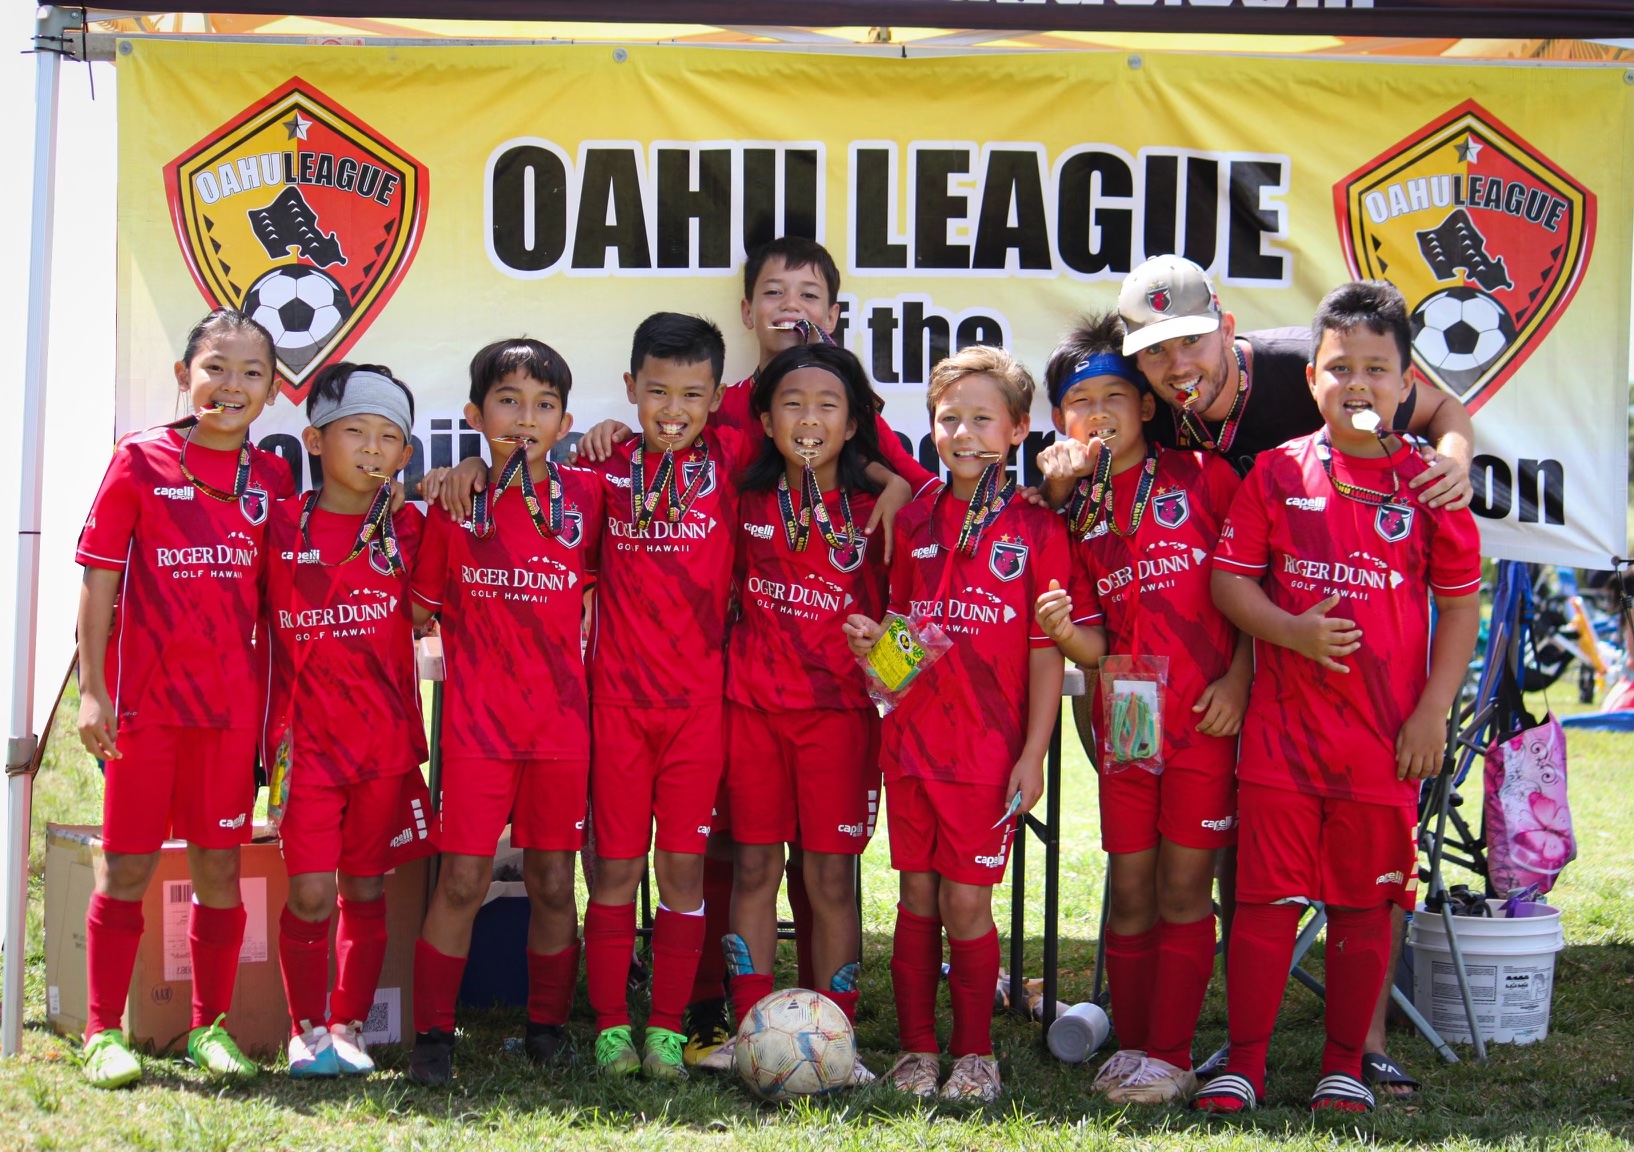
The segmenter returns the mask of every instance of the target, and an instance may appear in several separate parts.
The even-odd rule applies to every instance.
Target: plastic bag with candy
[[[890,612],[881,620],[882,634],[868,653],[855,658],[866,674],[868,692],[882,717],[892,711],[919,677],[952,647],[952,642],[934,621]]]
[[[1169,660],[1166,656],[1144,655],[1109,655],[1102,660],[1099,671],[1099,682],[1103,707],[1100,767],[1101,773],[1110,775],[1136,767],[1158,775],[1164,770],[1163,749],[1163,712],[1167,687]]]

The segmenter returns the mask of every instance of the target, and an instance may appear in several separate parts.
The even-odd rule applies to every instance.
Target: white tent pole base
[[[62,59],[60,37],[77,19],[64,10],[49,6],[39,9],[35,42],[36,84],[26,357],[24,376],[17,563],[13,640],[13,679],[9,735],[6,749],[7,791],[3,939],[4,976],[0,986],[0,1056],[13,1057],[21,1052],[32,785],[37,739],[33,729],[34,690],[44,431],[44,389],[47,377],[59,79]]]

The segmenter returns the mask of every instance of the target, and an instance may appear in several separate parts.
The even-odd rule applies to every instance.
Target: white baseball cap
[[[1221,326],[1221,310],[1211,282],[1205,270],[1195,263],[1177,255],[1163,255],[1147,260],[1128,274],[1120,290],[1118,309],[1125,323],[1127,332],[1122,349],[1124,355],[1132,355],[1139,350],[1173,338],[1211,333]]]

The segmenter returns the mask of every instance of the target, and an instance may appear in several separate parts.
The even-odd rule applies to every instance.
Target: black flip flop
[[[1381,1053],[1365,1053],[1362,1060],[1362,1078],[1365,1083],[1385,1089],[1377,1094],[1383,1100],[1410,1100],[1417,1096],[1422,1086],[1421,1082],[1405,1073],[1389,1056]],[[1411,1090],[1404,1094],[1388,1091],[1392,1086],[1404,1086]]]

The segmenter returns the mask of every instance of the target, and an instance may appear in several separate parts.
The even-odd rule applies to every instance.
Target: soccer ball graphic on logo
[[[843,1011],[834,1002],[816,992],[803,989],[785,989],[763,998],[753,1007],[739,1027],[735,1047],[735,1064],[742,1079],[761,1098],[773,1101],[832,1092],[849,1084],[855,1061],[855,1042],[852,1028]]]
[[[351,309],[343,289],[335,279],[320,269],[304,265],[285,265],[270,270],[255,281],[246,295],[242,310],[266,328],[273,338],[278,359],[294,373],[299,373],[317,357],[344,322]]]
[[[1461,286],[1437,291],[1420,302],[1411,315],[1412,345],[1419,359],[1447,385],[1461,391],[1470,388],[1515,339],[1515,326],[1506,309],[1496,298],[1475,287]]]

